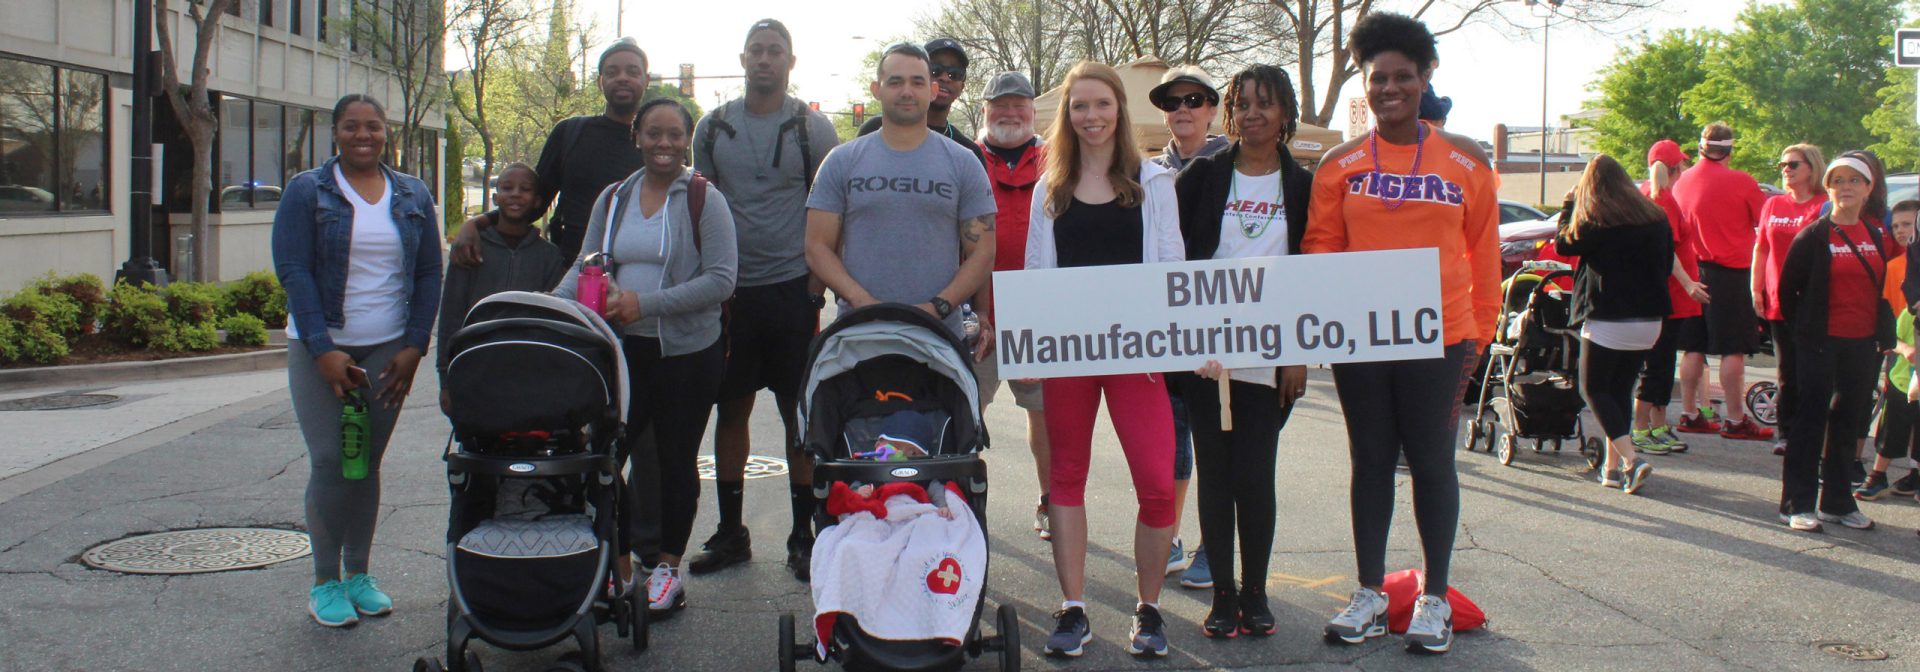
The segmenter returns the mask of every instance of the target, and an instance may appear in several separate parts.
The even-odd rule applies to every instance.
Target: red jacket
[[[1024,266],[1032,198],[1041,178],[1045,155],[1045,146],[1037,142],[1026,151],[1016,166],[1009,167],[983,143],[980,149],[997,208],[995,219],[996,240],[994,271],[1022,270]]]

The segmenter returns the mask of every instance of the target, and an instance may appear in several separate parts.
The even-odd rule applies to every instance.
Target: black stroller
[[[1531,439],[1534,452],[1544,452],[1549,441],[1558,453],[1566,440],[1573,440],[1591,469],[1598,467],[1604,453],[1599,437],[1586,437],[1580,415],[1585,408],[1577,383],[1579,331],[1570,324],[1570,297],[1555,281],[1573,276],[1570,266],[1556,262],[1532,262],[1503,283],[1503,305],[1494,340],[1489,346],[1488,365],[1481,383],[1482,393],[1466,434],[1465,447],[1470,452],[1480,447],[1495,454],[1502,465],[1512,465],[1521,440]]]
[[[578,303],[541,294],[509,291],[482,299],[469,313],[467,325],[441,347],[451,348],[444,387],[450,395],[453,442],[445,458],[452,497],[447,543],[449,593],[445,666],[434,658],[416,659],[415,672],[481,672],[480,658],[467,646],[473,637],[517,652],[541,649],[571,638],[579,645],[580,657],[560,664],[554,669],[602,670],[597,625],[613,619],[620,636],[631,637],[637,651],[648,645],[644,591],[636,590],[624,600],[609,600],[610,571],[622,531],[616,523],[622,480],[614,461],[627,409],[627,371],[616,332]]]
[[[882,484],[943,482],[957,485],[974,515],[984,516],[988,490],[985,465],[977,453],[988,446],[988,438],[978,412],[979,393],[967,351],[941,322],[914,307],[883,303],[849,312],[819,334],[812,345],[810,376],[802,399],[806,446],[816,461],[813,484],[823,505],[815,514],[816,528],[823,530],[839,522],[825,512],[830,488],[836,483]],[[822,642],[796,643],[795,617],[790,613],[779,616],[779,670],[794,671],[797,660],[840,661],[847,669],[950,670],[989,651],[998,652],[1002,670],[1019,669],[1018,617],[1011,605],[1001,603],[996,614],[996,636],[985,636],[980,629],[986,573],[984,565],[980,572],[981,594],[973,599],[967,635],[958,642],[934,639],[883,639],[869,633],[853,615],[841,614],[817,628],[828,631]],[[908,409],[933,419],[934,437],[924,456],[904,461],[873,461],[854,458],[879,435],[881,418]],[[820,547],[816,547],[814,581],[822,581]],[[981,539],[987,534],[984,522],[977,517]]]

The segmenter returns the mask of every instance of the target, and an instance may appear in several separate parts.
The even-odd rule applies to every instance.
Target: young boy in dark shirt
[[[534,170],[522,162],[505,166],[497,180],[493,198],[501,214],[497,225],[481,229],[479,237],[483,250],[482,263],[471,267],[449,265],[443,285],[436,367],[443,380],[449,360],[449,341],[465,324],[467,314],[478,301],[492,294],[507,291],[547,292],[553,289],[570,264],[556,245],[545,238],[531,225],[535,214],[538,177]],[[447,393],[443,388],[441,396],[443,411],[447,403]]]

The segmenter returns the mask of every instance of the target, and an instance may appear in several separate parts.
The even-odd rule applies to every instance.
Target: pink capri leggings
[[[1129,374],[1119,375],[1044,379],[1045,426],[1051,445],[1051,488],[1049,502],[1064,506],[1083,506],[1089,467],[1093,429],[1102,393],[1129,467],[1139,508],[1138,521],[1151,528],[1170,527],[1175,521],[1173,477],[1173,423],[1164,379],[1158,374]]]

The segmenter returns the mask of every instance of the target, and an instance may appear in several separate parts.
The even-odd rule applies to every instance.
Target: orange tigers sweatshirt
[[[1374,157],[1365,137],[1324,156],[1315,177],[1302,249],[1308,254],[1412,248],[1438,248],[1445,345],[1467,340],[1488,342],[1502,301],[1498,233],[1498,177],[1490,166],[1428,127],[1417,174],[1413,174],[1416,146],[1377,142],[1381,156]]]

